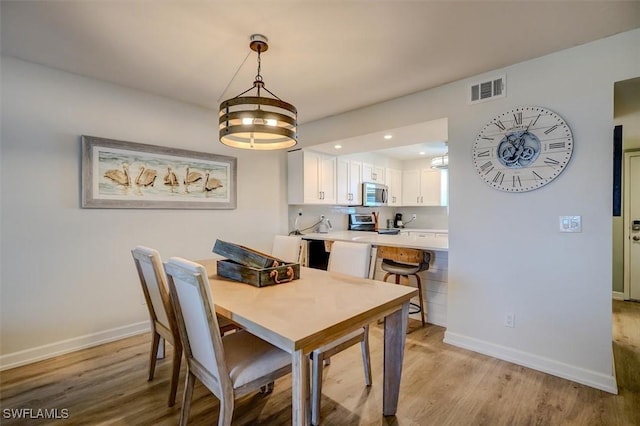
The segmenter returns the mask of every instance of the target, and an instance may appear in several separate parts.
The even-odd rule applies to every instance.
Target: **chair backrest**
[[[371,245],[362,243],[339,241],[335,241],[331,247],[328,266],[328,271],[335,272],[362,278],[368,278],[371,259]]]
[[[175,309],[180,336],[188,364],[193,367],[195,361],[199,368],[193,368],[189,370],[218,397],[222,399],[224,391],[233,388],[226,365],[223,346],[217,318],[215,312],[206,271],[202,265],[181,258],[173,257],[164,265],[167,276],[171,298]]]
[[[298,263],[300,260],[301,240],[301,236],[292,236],[276,235],[273,241],[273,245],[271,254],[278,259],[293,263]]]
[[[142,246],[137,246],[132,250],[132,254],[136,267],[145,297],[150,316],[152,321],[157,321],[169,330],[174,330],[175,323],[173,310],[168,292],[166,278],[161,258],[159,252],[153,249]]]

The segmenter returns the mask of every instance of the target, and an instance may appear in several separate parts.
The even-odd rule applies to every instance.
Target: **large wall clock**
[[[558,177],[568,164],[573,150],[573,137],[569,127],[562,117],[554,112],[542,107],[527,106],[515,108],[497,116],[488,122],[477,136],[473,145],[473,162],[479,176],[489,185],[499,190],[510,192],[526,192],[542,187]]]

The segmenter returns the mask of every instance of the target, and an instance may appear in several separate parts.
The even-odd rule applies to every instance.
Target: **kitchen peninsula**
[[[379,234],[375,232],[355,231],[334,231],[327,233],[314,233],[301,235],[304,240],[315,241],[347,241],[371,244],[374,247],[392,247],[424,250],[432,253],[429,270],[420,273],[423,284],[424,294],[427,305],[428,322],[437,325],[446,326],[447,315],[448,269],[448,239],[433,230],[432,236],[425,236],[424,232],[411,232],[412,230],[404,230],[400,235]],[[385,273],[380,267],[381,258],[376,258],[372,279],[382,280]],[[412,285],[416,284],[412,279]]]

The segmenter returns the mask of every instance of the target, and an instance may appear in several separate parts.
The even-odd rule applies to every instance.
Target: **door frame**
[[[624,151],[624,170],[623,191],[624,189],[623,203],[624,221],[623,219],[624,233],[624,245],[623,256],[624,274],[623,278],[624,300],[630,300],[630,246],[631,242],[630,237],[630,227],[631,223],[629,198],[631,191],[630,178],[630,160],[632,156],[640,156],[640,149],[636,149],[632,150]]]

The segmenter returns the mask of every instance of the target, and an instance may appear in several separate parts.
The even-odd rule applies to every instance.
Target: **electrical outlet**
[[[416,214],[412,214],[412,220],[414,220],[418,217],[417,216]]]
[[[505,312],[504,317],[504,326],[506,327],[515,328],[515,314],[511,312]]]

